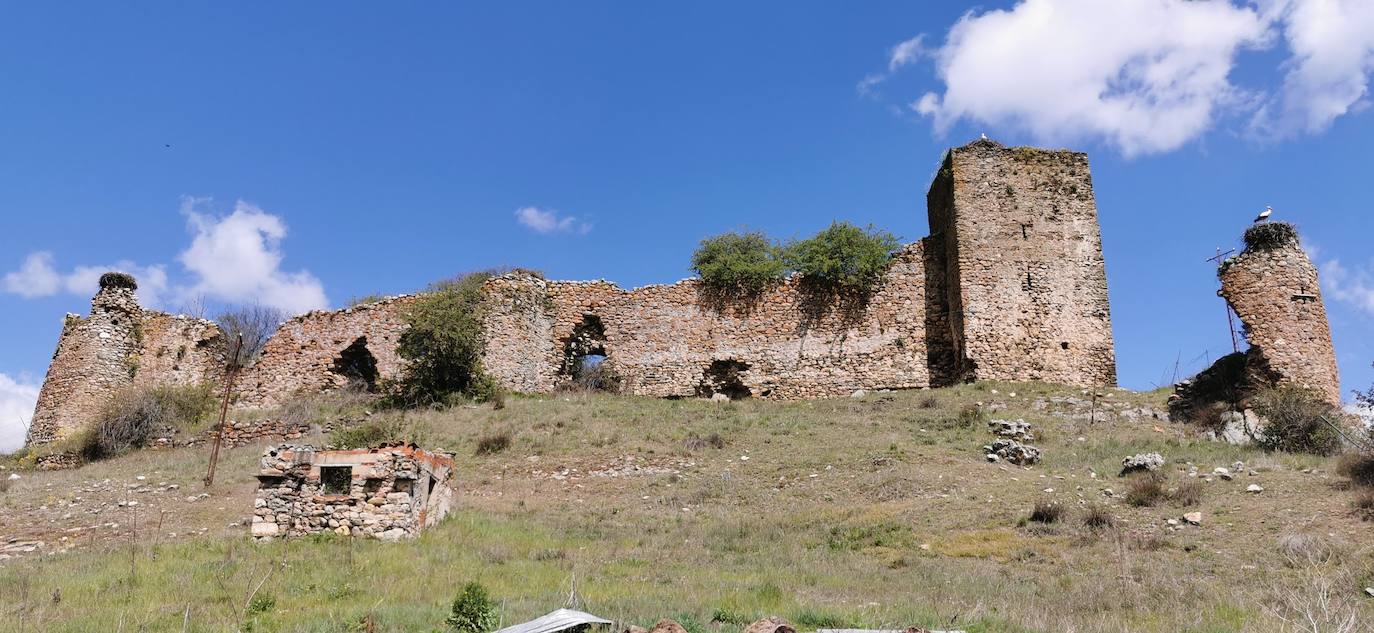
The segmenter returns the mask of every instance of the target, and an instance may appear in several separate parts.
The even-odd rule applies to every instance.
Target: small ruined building
[[[551,281],[519,272],[492,278],[484,285],[484,368],[501,386],[516,392],[549,393],[566,385],[596,381],[630,394],[660,397],[770,398],[787,399],[845,396],[859,390],[922,388],[973,380],[1038,381],[1085,387],[1115,385],[1116,371],[1104,259],[1087,154],[1018,147],[980,140],[947,152],[926,196],[929,235],[898,250],[872,293],[858,295],[818,293],[795,276],[747,300],[723,299],[693,279],[627,290],[608,282]],[[217,380],[223,364],[223,336],[213,323],[142,310],[133,297],[131,277],[126,285],[102,285],[87,319],[76,319],[64,330],[41,393],[28,443],[47,443],[87,424],[93,412],[123,386]],[[237,377],[236,407],[271,408],[296,395],[350,387],[372,391],[399,374],[404,364],[396,349],[414,296],[401,296],[336,311],[316,311],[290,319],[270,338],[258,360]]]
[[[413,445],[398,445],[356,450],[318,450],[308,445],[281,445],[267,448],[263,454],[251,533],[257,538],[292,537],[325,532],[390,540],[412,537],[442,519],[454,504],[454,463],[451,455],[419,449]]]
[[[1218,271],[1220,294],[1240,319],[1248,350],[1225,356],[1190,380],[1178,384],[1170,401],[1170,417],[1188,421],[1226,409],[1239,415],[1249,397],[1263,388],[1286,385],[1311,389],[1333,405],[1340,405],[1340,384],[1336,359],[1316,268],[1302,247],[1296,231],[1289,223],[1267,222],[1254,225],[1244,234],[1245,247],[1242,252],[1222,262]]]

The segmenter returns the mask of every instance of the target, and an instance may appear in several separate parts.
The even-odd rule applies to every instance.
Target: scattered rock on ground
[[[1202,519],[1202,513],[1195,511],[1183,515],[1183,519],[1188,523],[1194,525],[1201,525]]]
[[[1022,419],[1010,420],[998,419],[994,419],[989,421],[988,425],[991,432],[1000,437],[1014,439],[1020,441],[1033,441],[1034,438],[1031,432],[1031,425]]]
[[[1140,453],[1123,459],[1120,474],[1122,476],[1132,473],[1147,471],[1151,472],[1156,471],[1164,465],[1165,461],[1162,455],[1158,453],[1153,452],[1151,453]]]
[[[1041,451],[1036,447],[1010,439],[999,439],[991,444],[983,447],[989,461],[994,462],[1003,460],[1016,465],[1028,466],[1037,463],[1041,457]]]
[[[1256,493],[1260,493],[1264,491],[1263,487],[1256,484],[1250,484],[1246,489],[1247,492]]]
[[[769,616],[752,624],[740,633],[796,633],[796,629],[791,624],[781,617],[775,616]]]

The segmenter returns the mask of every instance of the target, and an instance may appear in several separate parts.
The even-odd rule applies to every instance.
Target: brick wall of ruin
[[[700,394],[714,363],[733,362],[745,369],[738,375],[752,396],[798,398],[846,395],[857,389],[910,388],[942,382],[945,377],[930,374],[930,356],[950,347],[946,341],[927,342],[927,332],[943,335],[942,310],[928,310],[928,297],[938,301],[943,294],[942,275],[927,275],[925,242],[917,242],[899,252],[870,301],[862,302],[853,297],[822,297],[807,292],[794,277],[751,301],[719,300],[708,295],[696,280],[625,290],[608,282],[550,282],[531,275],[511,274],[488,281],[486,370],[505,386],[517,391],[547,392],[570,380],[567,345],[576,327],[592,314],[601,323],[606,364],[620,376],[628,393],[652,396],[691,396]]]
[[[950,150],[927,196],[931,235],[943,243],[948,255],[950,325],[955,346],[955,375],[961,379],[1034,380],[1073,385],[1115,385],[1116,374],[1105,267],[1087,154],[1020,147],[1008,148],[986,139]]]
[[[142,309],[137,302],[135,288],[112,284],[102,287],[92,301],[90,314],[86,317],[68,315],[42,387],[27,439],[29,445],[57,441],[86,426],[116,393],[128,387],[192,384],[215,377],[222,362],[219,327],[208,321]]]
[[[402,361],[395,351],[400,337],[406,326],[404,319],[405,309],[415,300],[415,295],[403,295],[335,311],[315,311],[287,320],[268,341],[256,362],[240,374],[236,382],[236,405],[247,407],[271,407],[279,405],[297,393],[316,393],[347,387],[354,378],[339,363],[345,350],[356,345],[364,347],[375,363],[378,381],[398,377]]]
[[[1254,379],[1261,383],[1291,384],[1316,389],[1334,404],[1339,404],[1341,396],[1338,371],[1327,318],[1321,294],[1317,270],[1295,237],[1291,242],[1267,249],[1249,248],[1224,263],[1220,271],[1221,293],[1243,323],[1246,338],[1251,347],[1247,354],[1247,370]]]

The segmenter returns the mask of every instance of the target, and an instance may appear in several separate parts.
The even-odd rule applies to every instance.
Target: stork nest
[[[136,290],[137,286],[136,280],[133,276],[126,273],[118,272],[108,272],[99,277],[99,285],[101,289],[114,288],[126,288]]]
[[[1245,232],[1243,238],[1247,251],[1263,251],[1272,250],[1291,245],[1297,245],[1299,241],[1297,230],[1292,224],[1285,222],[1263,222],[1252,226]]]

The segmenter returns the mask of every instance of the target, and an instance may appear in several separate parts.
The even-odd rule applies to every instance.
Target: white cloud
[[[280,247],[288,229],[282,220],[249,203],[239,201],[230,215],[221,218],[197,211],[209,199],[185,198],[181,207],[193,236],[190,246],[178,256],[186,279],[180,283],[173,283],[164,264],[142,265],[126,260],[107,265],[80,265],[64,273],[56,268],[54,255],[45,251],[30,253],[18,270],[6,274],[3,279],[3,290],[26,298],[49,296],[64,292],[88,298],[97,292],[99,276],[110,271],[126,272],[137,278],[139,302],[147,307],[164,307],[168,300],[187,302],[204,299],[229,303],[254,303],[277,308],[292,314],[328,306],[321,282],[308,271],[287,272],[280,269],[284,255]]]
[[[163,266],[141,266],[127,260],[104,266],[78,266],[68,273],[61,273],[56,269],[54,256],[45,250],[28,254],[19,270],[8,273],[4,276],[4,290],[27,298],[51,296],[63,291],[82,296],[92,296],[98,289],[98,278],[106,272],[115,271],[129,273],[137,279],[139,286],[137,292],[141,303],[147,305],[160,305],[168,285],[166,272]]]
[[[927,52],[922,46],[924,34],[920,34],[912,38],[899,43],[889,51],[889,73],[894,72],[916,61]]]
[[[18,382],[5,374],[0,374],[0,453],[12,452],[23,446],[28,425],[35,407],[39,391],[39,385]]]
[[[27,256],[19,270],[7,273],[3,280],[5,291],[28,298],[49,296],[57,293],[62,284],[62,276],[54,269],[53,256],[49,251],[33,252]]]
[[[943,46],[934,53],[937,73],[946,85],[943,94],[928,93],[911,107],[932,120],[940,133],[960,119],[1027,130],[1042,143],[1062,143],[1088,137],[1103,139],[1127,155],[1169,151],[1193,139],[1211,126],[1219,109],[1238,102],[1243,95],[1227,79],[1239,50],[1265,44],[1270,28],[1257,10],[1220,1],[1160,0],[1025,0],[1011,9],[965,14],[951,29]]]
[[[1374,3],[1369,0],[1265,0],[1266,13],[1271,20],[1281,21],[1291,57],[1285,64],[1287,70],[1280,95],[1264,105],[1251,120],[1251,131],[1258,135],[1277,138],[1324,131],[1340,116],[1367,106],[1369,76],[1374,70]]]
[[[280,243],[287,233],[287,228],[280,218],[244,201],[238,201],[229,217],[218,218],[195,211],[197,200],[189,199],[183,208],[194,236],[191,246],[177,258],[199,281],[180,291],[183,296],[204,296],[228,302],[255,303],[280,309],[293,314],[326,307],[328,303],[321,282],[307,271],[287,272],[279,269],[283,258]]]
[[[579,219],[575,216],[562,214],[555,210],[528,206],[516,209],[515,214],[518,223],[542,234],[574,232],[580,234],[587,234],[592,228],[590,223]]]
[[[1374,267],[1369,267],[1359,270],[1351,271],[1341,264],[1339,260],[1333,259],[1325,262],[1321,265],[1322,284],[1328,296],[1341,302],[1349,304],[1362,311],[1369,316],[1374,317]]]

